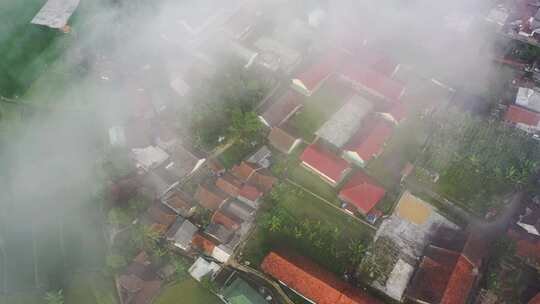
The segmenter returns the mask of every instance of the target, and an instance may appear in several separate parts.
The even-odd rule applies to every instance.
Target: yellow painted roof
[[[396,210],[396,214],[401,218],[409,221],[415,224],[420,225],[424,224],[427,220],[433,211],[433,210],[427,203],[416,197],[411,194],[410,192],[406,191],[402,196],[399,202]]]

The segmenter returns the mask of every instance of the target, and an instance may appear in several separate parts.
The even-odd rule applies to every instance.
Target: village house
[[[505,115],[504,119],[508,122],[514,124],[518,128],[527,132],[532,133],[540,131],[540,113],[534,112],[518,106],[514,105],[510,105]]]
[[[198,203],[205,208],[211,210],[215,210],[219,209],[221,205],[225,203],[228,199],[227,194],[210,183],[199,184],[195,197],[195,198]]]
[[[285,253],[273,251],[268,254],[264,259],[261,265],[261,269],[267,274],[271,276],[309,301],[313,303],[324,304],[363,304],[367,303],[374,304],[381,303],[365,292],[350,285],[342,281],[337,277],[306,258],[289,253]]]
[[[168,151],[170,156],[169,161],[156,168],[156,172],[160,175],[170,184],[177,184],[181,181],[190,176],[202,167],[206,160],[204,157],[195,155],[195,153],[187,149],[180,144],[175,144],[174,146],[170,147]]]
[[[177,190],[173,190],[166,194],[162,199],[161,202],[170,208],[179,215],[186,218],[191,217],[194,213],[196,209],[196,203],[192,197],[185,193],[181,191]]]
[[[182,217],[178,217],[175,223],[171,226],[166,235],[166,239],[170,242],[176,247],[186,252],[190,250],[193,237],[198,230],[198,228],[188,220]]]
[[[270,132],[268,136],[268,140],[271,146],[281,152],[285,154],[291,154],[302,142],[302,138],[291,135],[291,133],[286,131],[283,127],[273,127]]]
[[[219,210],[215,212],[214,213],[211,219],[211,222],[215,224],[219,224],[231,231],[235,231],[239,229],[241,224],[245,221],[235,215],[225,211],[226,210]]]
[[[341,61],[341,55],[332,53],[321,59],[302,72],[296,77],[292,79],[291,87],[300,93],[306,96],[310,96],[321,87],[324,82],[331,77],[331,75],[339,68]]]
[[[266,145],[264,145],[246,159],[247,162],[255,164],[263,168],[269,168],[271,163],[272,152],[270,150]]]
[[[259,38],[255,41],[254,46],[260,55],[258,58],[257,63],[263,67],[273,72],[282,71],[287,74],[294,69],[301,61],[301,54],[295,50],[288,47],[279,41],[274,39],[271,37],[264,36]]]
[[[242,202],[254,209],[258,209],[260,205],[260,199],[263,195],[263,192],[262,192],[256,187],[250,184],[246,183],[245,183],[240,190],[238,194],[237,199]]]
[[[232,238],[234,234],[234,232],[227,229],[227,228],[220,224],[215,223],[211,223],[205,228],[204,232],[206,235],[210,237],[218,243],[221,244],[227,244]]]
[[[540,269],[540,208],[534,203],[530,203],[525,209],[519,217],[519,220],[509,228],[507,234],[516,244],[516,255],[527,264],[537,269]]]
[[[305,149],[300,158],[302,166],[317,174],[326,182],[333,186],[336,186],[343,180],[350,170],[349,163],[330,152],[325,150],[322,148],[312,144]]]
[[[153,169],[159,166],[169,159],[169,154],[161,148],[154,146],[148,146],[145,148],[135,148],[131,150],[130,157],[135,161],[137,168],[140,168],[146,171]]]
[[[199,282],[206,276],[209,275],[213,277],[214,276],[221,270],[221,267],[216,263],[212,261],[208,261],[205,259],[201,257],[199,257],[195,262],[188,270],[189,274],[196,280]]]
[[[352,176],[339,193],[339,198],[345,205],[345,210],[356,210],[365,216],[372,210],[375,206],[385,195],[385,190],[372,181],[364,172],[359,170],[352,175]]]
[[[243,185],[243,182],[239,179],[229,173],[225,173],[219,177],[216,181],[216,187],[223,191],[225,193],[234,198],[236,198],[238,195]]]
[[[361,167],[365,167],[368,162],[382,153],[385,142],[391,137],[394,127],[393,123],[379,115],[375,114],[365,120],[362,126],[344,147],[343,157]]]
[[[353,88],[354,88],[361,92],[366,92],[384,101],[391,103],[399,102],[405,93],[405,86],[401,83],[373,69],[369,68],[362,64],[351,64],[349,65],[345,65],[341,72],[341,78],[346,81],[352,84]]]
[[[256,209],[255,209],[244,203],[237,200],[231,200],[224,204],[221,209],[222,210],[227,213],[232,215],[244,221],[248,221],[252,220],[255,213]]]
[[[162,283],[153,266],[150,261],[148,255],[144,252],[140,252],[133,261],[117,279],[117,284],[119,287],[120,302],[123,304],[150,304],[159,293]]]
[[[231,170],[231,174],[248,184],[254,186],[262,192],[268,192],[273,186],[277,181],[277,180],[268,169],[260,167],[258,165],[244,161],[242,161],[240,165],[235,165]]]
[[[56,29],[61,29],[65,32],[69,32],[69,28],[67,28],[68,21],[78,7],[80,0],[48,0],[45,4],[40,10],[34,17],[31,21],[32,24],[41,25]]]
[[[140,220],[141,224],[149,227],[160,234],[164,235],[168,229],[176,220],[177,214],[168,207],[160,203],[153,203],[147,210],[143,215]]]
[[[518,90],[515,101],[515,104],[531,111],[540,112],[540,94],[537,90],[537,88],[530,88],[520,87]]]
[[[360,127],[364,118],[370,113],[373,107],[371,102],[370,102],[364,98],[354,94],[339,110],[332,115],[330,119],[325,122],[321,128],[314,133],[318,139],[322,139],[327,143],[331,144],[337,148],[340,148],[345,145]]]
[[[267,109],[262,112],[264,113],[258,117],[267,127],[271,127],[280,126],[296,113],[302,106],[302,96],[297,92],[292,90],[288,90],[285,94],[276,101],[270,105]]]

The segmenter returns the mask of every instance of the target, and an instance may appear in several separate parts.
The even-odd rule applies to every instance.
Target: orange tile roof
[[[242,223],[242,220],[232,215],[226,213],[220,210],[217,210],[212,217],[212,223],[219,224],[230,230],[236,230],[240,228],[240,224]]]
[[[238,178],[245,182],[247,182],[255,171],[256,170],[256,166],[252,164],[242,161],[243,162],[239,165],[235,165],[231,170],[232,175],[233,175]]]
[[[237,197],[238,193],[239,193],[242,186],[242,181],[232,175],[228,173],[225,173],[225,174],[217,179],[216,184],[217,187],[232,197]]]
[[[441,304],[465,304],[467,300],[471,290],[476,277],[473,271],[474,267],[471,262],[461,255],[458,260],[450,277],[445,292],[441,301]]]
[[[249,200],[253,202],[257,201],[262,195],[262,193],[254,186],[247,184],[245,184],[242,188],[239,193],[239,197],[240,196]]]
[[[213,186],[207,185],[199,185],[199,186],[195,195],[195,199],[199,202],[199,204],[208,209],[213,210],[217,210],[221,205],[221,204],[227,200],[226,194],[221,191]]]
[[[362,213],[366,214],[385,196],[385,190],[372,181],[366,174],[359,170],[351,178],[339,193],[339,198],[357,207]]]
[[[193,238],[192,240],[192,244],[193,248],[196,248],[201,251],[209,255],[211,254],[216,245],[214,242],[206,238],[199,233],[196,233]]]
[[[540,304],[540,293],[539,293],[529,301],[528,304]]]
[[[333,274],[323,269],[306,258],[288,254],[272,252],[266,256],[261,265],[262,270],[266,273],[270,275],[311,300],[319,304],[375,304],[382,303],[364,292],[342,281]]]

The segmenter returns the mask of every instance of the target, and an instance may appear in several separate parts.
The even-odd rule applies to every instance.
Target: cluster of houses
[[[505,114],[505,120],[520,129],[533,134],[538,134],[540,130],[540,89],[536,87],[519,87],[516,95],[515,102],[509,106]]]
[[[385,144],[392,135],[395,128],[405,117],[407,110],[401,99],[405,93],[405,85],[393,78],[401,66],[388,58],[375,52],[365,45],[359,45],[323,56],[291,79],[290,89],[263,111],[259,118],[270,130],[267,140],[274,148],[289,155],[303,140],[288,123],[291,118],[310,102],[309,98],[327,81],[331,78],[350,85],[354,93],[346,97],[341,106],[315,133],[316,139],[309,144],[300,157],[301,165],[318,175],[327,183],[335,187],[347,179],[348,181],[341,191],[340,196],[344,203],[344,208],[354,213],[357,211],[366,216],[384,195],[385,191],[361,171],[353,169],[365,167],[368,162],[382,153]]]

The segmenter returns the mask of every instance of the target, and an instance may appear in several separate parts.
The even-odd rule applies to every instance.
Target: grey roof
[[[269,163],[269,158],[270,158],[272,154],[268,147],[266,145],[264,146],[263,146],[257,151],[247,159],[247,161],[252,163],[257,164],[264,168],[268,168],[270,164]]]
[[[194,234],[198,231],[198,228],[188,220],[179,217],[175,223],[171,227],[168,231],[166,236],[169,241],[173,241],[176,246],[182,249],[188,249],[191,244],[192,239]]]
[[[170,158],[168,162],[158,168],[159,174],[166,179],[169,183],[181,180],[196,171],[198,165],[200,166],[205,159],[196,156],[185,148],[180,144],[175,144],[170,150]]]
[[[253,216],[256,210],[250,207],[246,204],[242,202],[237,200],[233,200],[226,204],[222,209],[231,214],[245,221],[246,221],[250,220]]]
[[[315,134],[337,147],[341,147],[346,144],[359,128],[363,119],[372,109],[372,103],[364,98],[357,95],[355,95],[349,99],[342,108],[335,113]]]
[[[231,239],[234,234],[234,233],[226,228],[222,225],[214,223],[212,223],[208,225],[204,231],[206,234],[214,238],[218,241],[223,244],[225,244]]]
[[[174,185],[166,181],[164,178],[152,171],[150,171],[144,176],[143,183],[147,188],[153,192],[155,197],[161,197],[171,189]]]
[[[79,5],[80,0],[48,0],[38,13],[31,21],[32,24],[41,25],[47,26],[53,28],[63,28],[67,23],[69,19]]]
[[[282,43],[270,37],[261,37],[254,44],[257,49],[260,50],[263,57],[261,58],[268,58],[270,61],[269,65],[272,66],[272,61],[276,61],[284,70],[288,70],[299,62],[301,58],[300,53],[286,46]],[[269,54],[275,55],[279,57],[279,59],[274,59]],[[265,65],[264,62],[261,64]]]
[[[516,104],[523,107],[533,111],[540,112],[540,93],[534,89],[520,87],[516,96]]]

